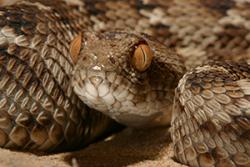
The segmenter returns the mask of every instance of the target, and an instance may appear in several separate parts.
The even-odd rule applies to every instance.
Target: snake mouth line
[[[169,103],[167,100],[168,92],[163,93],[159,96],[163,99],[157,99],[157,90],[152,90],[147,87],[135,87],[133,83],[129,83],[126,77],[119,76],[116,72],[98,72],[89,71],[82,69],[76,73],[73,82],[74,90],[75,92],[85,104],[92,108],[104,113],[114,119],[123,124],[128,125],[134,125],[145,124],[146,120],[151,120],[151,119],[169,112]]]
[[[94,74],[93,73],[79,72],[80,76],[77,78],[79,78],[83,79],[74,82],[75,88],[74,86],[75,91],[84,102],[91,107],[92,107],[103,112],[107,112],[107,111],[111,112],[117,110],[115,111],[120,111],[121,103],[126,103],[126,100],[130,100],[134,97],[132,93],[130,92],[129,87],[131,85],[124,86],[124,84],[122,84],[123,80],[114,73],[116,72],[110,72],[106,74],[102,73]],[[127,106],[133,106],[135,105],[131,102],[130,104],[127,104]]]

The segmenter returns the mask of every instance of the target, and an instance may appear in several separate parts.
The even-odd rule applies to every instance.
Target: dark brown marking
[[[235,2],[232,0],[219,0],[221,1],[215,0],[201,0],[201,2],[204,6],[209,8],[213,10],[215,10],[223,14],[225,14],[227,10],[235,6]]]

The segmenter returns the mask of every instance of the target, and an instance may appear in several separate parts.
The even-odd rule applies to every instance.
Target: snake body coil
[[[1,68],[0,79],[1,90],[0,95],[0,144],[2,147],[19,149],[32,150],[51,151],[67,149],[86,144],[107,131],[112,124],[111,120],[99,113],[86,107],[75,94],[70,83],[70,76],[72,69],[72,62],[69,56],[69,45],[76,32],[88,25],[81,16],[81,12],[74,13],[69,7],[62,3],[55,8],[55,2],[44,1],[44,5],[38,1],[33,3],[25,1],[19,4],[2,8],[0,14],[1,21],[0,68]],[[70,16],[66,13],[72,13]],[[99,123],[100,119],[102,123]]]

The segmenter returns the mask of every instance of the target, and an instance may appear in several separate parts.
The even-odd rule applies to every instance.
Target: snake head
[[[117,31],[115,32],[106,32],[97,34],[90,32],[86,32],[73,40],[71,47],[71,56],[74,63],[75,63],[72,80],[72,84],[75,92],[81,99],[86,104],[90,107],[102,112],[119,122],[126,125],[138,127],[145,126],[151,126],[169,123],[171,116],[171,108],[174,95],[174,90],[184,70],[183,66],[179,59],[178,55],[174,51],[167,48],[147,35]]]

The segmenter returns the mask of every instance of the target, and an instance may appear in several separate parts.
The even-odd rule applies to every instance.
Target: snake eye
[[[79,35],[75,37],[72,41],[70,45],[70,55],[73,62],[74,63],[76,64],[77,62],[81,47],[82,39],[82,34],[79,34]]]
[[[139,71],[142,72],[146,70],[151,64],[153,56],[153,54],[150,48],[147,44],[139,44],[135,50],[132,58],[132,63],[135,68]]]

